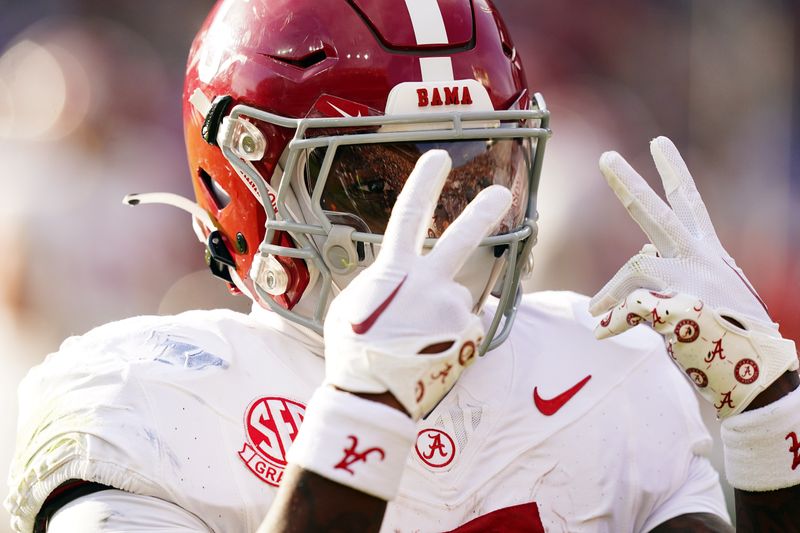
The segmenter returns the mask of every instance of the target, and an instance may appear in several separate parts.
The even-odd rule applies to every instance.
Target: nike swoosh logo
[[[398,285],[386,299],[363,321],[357,324],[351,322],[351,326],[354,333],[359,334],[366,334],[372,327],[377,320],[391,303],[402,286],[405,282],[408,276],[405,276]]]
[[[538,410],[545,416],[552,416],[558,411],[574,396],[582,389],[591,378],[591,375],[588,375],[569,389],[558,395],[550,399],[545,399],[540,396],[536,387],[534,387],[533,396],[534,402]]]

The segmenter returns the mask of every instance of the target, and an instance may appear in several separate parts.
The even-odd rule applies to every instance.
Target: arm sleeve
[[[706,457],[700,456],[694,456],[691,461],[688,475],[684,484],[677,490],[652,513],[641,530],[646,532],[671,519],[685,514],[696,513],[709,513],[717,515],[730,524],[731,520],[726,508],[717,472]]]
[[[211,533],[211,529],[192,513],[176,505],[154,497],[139,495],[119,490],[104,490],[78,498],[64,506],[54,514],[48,525],[47,533],[140,533]]]

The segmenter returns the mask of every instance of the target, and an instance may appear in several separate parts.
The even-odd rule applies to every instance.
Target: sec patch
[[[279,397],[262,397],[252,402],[246,410],[244,422],[246,441],[238,455],[252,473],[263,481],[275,487],[279,486],[287,463],[286,455],[298,432],[304,418],[305,405],[290,399]]]

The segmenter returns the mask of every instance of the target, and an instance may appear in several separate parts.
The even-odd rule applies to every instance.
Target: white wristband
[[[306,414],[298,436],[288,452],[287,461],[336,482],[385,500],[392,500],[397,492],[407,459],[416,437],[415,425],[409,416],[391,407],[324,385],[316,390],[306,409]]]
[[[800,484],[800,387],[788,395],[764,407],[738,414],[724,420],[721,427],[721,434],[724,446],[726,474],[731,485],[738,489],[750,491],[763,491],[776,490]]]

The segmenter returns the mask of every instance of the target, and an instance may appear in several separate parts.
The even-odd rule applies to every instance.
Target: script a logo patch
[[[298,432],[304,418],[305,405],[289,399],[278,397],[263,397],[252,402],[247,409],[244,422],[247,441],[238,455],[248,468],[261,480],[275,487],[279,486],[286,464],[286,455]]]

